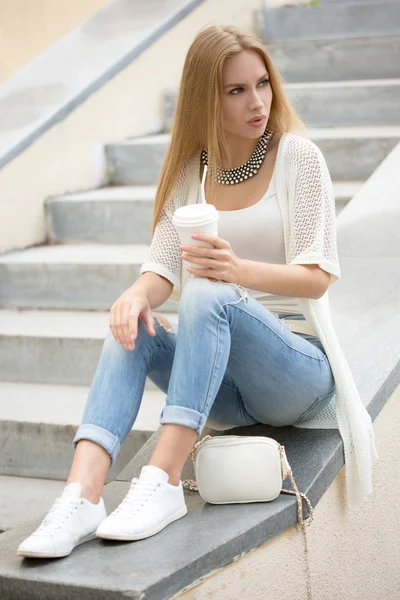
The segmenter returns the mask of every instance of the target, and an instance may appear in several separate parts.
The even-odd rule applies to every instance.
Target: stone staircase
[[[151,240],[150,222],[157,179],[167,147],[177,91],[164,91],[164,133],[109,143],[105,148],[110,182],[104,187],[45,199],[48,239],[44,245],[0,255],[0,418],[0,474],[65,479],[72,457],[71,441],[79,421],[108,327],[108,310],[117,297],[137,279]],[[400,139],[400,60],[400,6],[395,2],[373,2],[327,2],[318,7],[265,8],[255,13],[255,24],[285,79],[290,99],[310,129],[310,135],[326,157],[336,191],[337,217]],[[85,598],[149,597],[155,600],[168,597],[206,572],[225,565],[238,553],[238,541],[245,542],[241,532],[220,552],[218,539],[204,564],[199,557],[200,547],[171,562],[164,554],[151,554],[163,562],[163,569],[149,577],[150,562],[146,553],[136,552],[137,577],[134,591],[127,575],[121,576],[120,587],[111,589],[106,569],[99,583],[89,580],[71,555],[72,575],[64,574],[60,561],[42,574],[32,587],[29,572],[18,574],[16,558],[7,576],[0,575],[0,598],[53,598],[62,589],[62,597],[84,597],[76,587],[75,570]],[[138,417],[108,478],[110,491],[117,497],[125,477],[115,478],[157,430],[165,396],[148,380]],[[204,532],[214,527],[213,506],[203,506],[202,500],[189,494],[200,510],[193,524],[187,517],[176,524],[170,544],[178,548],[185,534],[191,542],[199,525]],[[254,528],[258,510],[244,518],[240,507],[231,506],[217,514],[227,525],[239,515],[243,527]],[[103,547],[100,561],[116,561],[111,569],[128,568],[126,548]],[[156,310],[176,323],[178,319],[176,304],[168,301]],[[246,537],[246,549],[257,547],[266,536],[261,530],[256,537]],[[89,544],[79,550],[79,558],[91,550]],[[154,539],[143,542],[155,551]],[[290,497],[281,502],[293,510]],[[328,433],[332,449],[336,439]],[[320,440],[327,449],[325,434]],[[107,508],[112,511],[114,499]]]
[[[163,101],[165,133],[115,141],[104,146],[110,182],[101,188],[59,195],[45,200],[48,237],[47,244],[0,255],[0,382],[5,382],[4,398],[23,397],[28,405],[35,398],[48,397],[48,385],[60,386],[45,424],[41,424],[53,439],[60,437],[59,427],[76,427],[83,409],[85,393],[76,394],[74,420],[60,424],[57,396],[65,398],[63,386],[85,386],[88,391],[108,328],[108,311],[115,299],[138,278],[140,267],[146,257],[151,239],[150,225],[157,180],[170,138],[169,133],[176,104],[176,90],[165,90]],[[257,34],[268,41],[267,47],[285,79],[289,97],[308,127],[311,139],[320,147],[327,161],[335,187],[337,216],[400,139],[400,70],[398,57],[400,44],[399,3],[385,1],[385,12],[377,8],[377,3],[326,3],[319,6],[268,8],[255,12]],[[38,424],[24,418],[25,410],[21,408],[20,416],[11,426],[6,414],[0,415],[2,437],[20,422],[24,423],[25,433],[19,440],[20,453],[14,454],[14,443],[0,461],[0,472],[15,474],[31,472],[33,476],[43,476],[42,466],[33,470],[23,461],[34,456],[28,451],[33,439],[25,434]],[[165,397],[148,379],[140,413],[130,436],[136,450],[158,425],[156,419]],[[64,477],[73,452],[64,444],[64,460],[58,462],[60,469],[49,468],[51,476]],[[177,305],[169,300],[158,311],[177,321]],[[48,466],[52,454],[42,462]]]

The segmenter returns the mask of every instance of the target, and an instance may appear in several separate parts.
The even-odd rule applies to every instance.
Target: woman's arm
[[[152,295],[149,301],[152,308],[156,308],[168,299],[172,292],[174,286],[180,292],[181,253],[179,248],[180,240],[172,221],[173,214],[178,207],[186,204],[186,194],[189,190],[189,170],[187,161],[181,169],[176,184],[164,206],[155,228],[147,258],[140,268],[140,279],[136,282],[143,290],[143,285]],[[143,275],[147,275],[146,280],[142,280]]]
[[[171,294],[172,293],[173,285],[169,280],[162,276],[150,271],[148,271],[139,276],[139,277],[131,287],[135,291],[143,293],[147,297],[151,309],[157,308],[167,301]]]
[[[330,276],[329,285],[335,283],[341,277],[337,245],[335,196],[329,171],[324,156],[318,147],[310,140],[297,136],[293,136],[289,143],[285,158],[286,181],[288,182],[289,232],[288,250],[286,260],[288,265],[317,266]],[[312,274],[322,278],[318,271],[311,272]]]
[[[243,259],[241,262],[243,266],[239,283],[245,287],[278,295],[287,296],[311,298],[318,299],[324,294],[330,283],[330,275],[316,264],[300,265],[283,264],[283,265]]]

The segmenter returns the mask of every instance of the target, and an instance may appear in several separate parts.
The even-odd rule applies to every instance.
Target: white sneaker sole
[[[32,558],[55,558],[64,557],[70,555],[73,549],[78,546],[86,542],[96,539],[96,531],[86,536],[76,543],[72,549],[68,552],[58,552],[60,553],[52,552],[26,551],[22,550],[17,550],[16,555],[20,556]]]
[[[128,541],[133,541],[143,539],[154,535],[159,532],[165,527],[171,523],[186,515],[188,510],[186,505],[168,517],[155,528],[149,531],[144,532],[140,534],[135,534],[131,535],[127,534],[111,533],[96,533],[97,537],[105,539]]]

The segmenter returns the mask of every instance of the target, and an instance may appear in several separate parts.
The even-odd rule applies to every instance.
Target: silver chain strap
[[[309,565],[308,540],[307,540],[305,524],[309,527],[314,517],[312,505],[306,495],[300,492],[299,492],[293,476],[291,468],[288,468],[285,472],[284,477],[288,475],[295,491],[289,490],[282,488],[281,492],[297,496],[297,527],[300,526],[304,541],[305,561],[305,568],[307,591],[307,600],[312,600],[311,585],[311,575]],[[202,439],[195,443],[190,453],[190,456],[195,467],[195,457],[197,449],[206,441],[214,436],[206,435]],[[193,480],[190,479],[181,481],[183,488],[192,491],[198,491],[197,483]],[[285,450],[284,446],[278,443],[278,449],[282,464],[284,464]],[[303,517],[303,512],[302,497],[306,502],[308,507],[309,515],[305,520]]]

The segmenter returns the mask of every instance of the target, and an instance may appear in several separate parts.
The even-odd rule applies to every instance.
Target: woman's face
[[[226,59],[223,66],[222,116],[224,132],[247,138],[258,138],[264,133],[269,116],[272,99],[272,94],[268,73],[261,55],[257,51],[245,49],[238,54]],[[265,115],[266,119],[263,124],[257,127],[252,126],[247,122],[258,115]],[[229,85],[238,83],[242,85]]]

